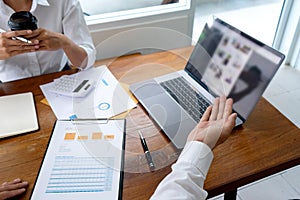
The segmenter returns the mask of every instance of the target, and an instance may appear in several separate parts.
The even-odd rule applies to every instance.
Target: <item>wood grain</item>
[[[300,130],[289,121],[262,97],[255,109],[246,123],[241,127],[236,128],[228,140],[214,149],[215,157],[205,182],[205,188],[211,197],[229,191],[241,186],[294,166],[300,164]],[[127,125],[124,184],[123,189],[123,199],[148,199],[159,183],[170,171],[171,164],[175,162],[180,152],[176,150],[166,137],[151,119],[141,105],[127,114]],[[44,97],[38,86],[48,82],[62,75],[76,72],[76,70],[71,70],[0,84],[0,96],[24,92],[32,91],[34,95],[40,129],[34,132],[0,140],[0,183],[19,177],[29,181],[30,185],[26,194],[15,199],[29,199],[32,189],[44,156],[54,123],[56,118],[50,107],[40,102]],[[106,64],[115,76],[122,82],[128,85],[135,82],[183,68],[192,50],[192,47],[163,52],[146,55],[133,55],[112,59],[97,61],[95,66]],[[153,173],[149,171],[138,136],[138,130],[142,131],[145,137],[157,168]]]

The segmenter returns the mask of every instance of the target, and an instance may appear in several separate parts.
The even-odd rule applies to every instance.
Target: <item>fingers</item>
[[[232,113],[232,109],[233,101],[231,98],[227,99],[226,98],[225,96],[223,96],[215,98],[213,107],[211,113],[210,118],[209,116],[209,121],[213,121],[223,119],[227,119],[230,115]]]
[[[225,106],[226,102],[226,98],[225,96],[221,96],[219,102],[219,109],[217,115],[217,120],[222,119],[223,117]]]
[[[33,52],[37,50],[39,46],[33,43],[32,44],[26,43],[22,41],[16,40],[14,40],[10,38],[2,38],[0,46],[0,59],[6,59],[13,56],[24,53]]]
[[[231,128],[232,126],[232,130],[234,128],[236,119],[237,118],[237,114],[236,113],[232,113],[228,118],[228,122],[230,126]]]
[[[237,114],[236,113],[232,113],[228,118],[226,122],[224,128],[224,132],[226,136],[226,134],[228,135],[230,134],[235,126],[235,122],[237,117]]]
[[[25,192],[26,190],[25,188],[21,188],[19,189],[8,191],[6,191],[0,192],[0,198],[3,199],[8,199],[19,195]]]
[[[6,38],[11,38],[21,36],[26,36],[32,34],[32,30],[21,30],[19,31],[10,31],[2,33]]]
[[[209,106],[203,115],[200,121],[188,138],[190,140],[196,140],[202,142],[206,144],[212,149],[217,145],[222,143],[228,138],[234,127],[237,115],[236,113],[232,113],[232,109],[233,101],[232,99],[228,99],[224,96],[215,98],[213,106]]]
[[[23,181],[19,178],[16,179],[8,183],[9,184],[14,184],[22,182]]]
[[[208,121],[210,117],[213,106],[211,106],[207,107],[207,108],[200,120],[200,122]]]
[[[15,51],[27,51],[34,50],[35,48],[33,44],[22,42],[24,41],[14,40],[8,39],[6,43],[7,51],[9,53]]]
[[[33,34],[33,31],[31,30],[21,30],[19,31],[10,31],[1,33],[3,38],[9,39],[6,42],[7,45],[14,45],[16,46],[21,44],[21,45],[23,44],[27,46],[34,46],[32,45],[37,44],[37,42],[31,41],[33,43],[27,43],[23,41],[20,41],[12,38],[21,37],[31,40],[29,39],[32,38]]]
[[[216,97],[214,101],[214,102],[211,114],[209,120],[210,121],[214,121],[218,118],[217,117],[219,110],[219,106],[220,98],[218,97]]]
[[[230,98],[231,99],[227,99],[225,105],[224,111],[222,117],[222,118],[227,119],[232,113],[233,100]]]
[[[39,28],[37,29],[31,32],[33,33],[30,35],[30,38],[34,38],[40,35],[44,32],[45,32],[45,29]]]
[[[15,180],[10,182],[6,182],[1,185],[1,189],[0,191],[7,191],[14,190],[27,187],[28,186],[28,182],[27,181],[23,181],[20,179],[15,179]]]
[[[9,182],[6,182],[1,185],[0,186],[0,199],[7,199],[21,194],[25,192],[26,190],[27,185],[28,187],[28,182],[22,180],[18,178],[14,180]]]

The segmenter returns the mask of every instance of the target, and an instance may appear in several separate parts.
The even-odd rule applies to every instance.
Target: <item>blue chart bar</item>
[[[63,156],[55,156],[55,163],[47,186],[46,193],[67,193],[90,192],[98,192],[111,191],[112,187],[113,169],[110,167],[113,166],[114,161],[114,157],[98,158],[85,157]]]

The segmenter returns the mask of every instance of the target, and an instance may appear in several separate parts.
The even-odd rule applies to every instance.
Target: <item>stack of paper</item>
[[[119,114],[127,111],[132,108],[136,107],[136,103],[133,101],[129,95],[123,88],[107,67],[105,65],[78,72],[71,76],[74,76],[80,80],[84,79],[88,79],[95,82],[95,88],[89,93],[84,97],[80,98],[76,97],[70,97],[56,94],[50,91],[53,86],[53,82],[40,86],[41,89],[52,109],[58,119],[74,119],[78,118],[83,119],[110,118]]]

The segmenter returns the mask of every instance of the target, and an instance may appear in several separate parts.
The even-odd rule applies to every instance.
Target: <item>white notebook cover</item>
[[[33,95],[31,92],[18,94],[3,96],[0,97],[0,138],[8,137],[11,136],[23,133],[25,133],[37,130],[39,128],[38,123],[35,106]]]

